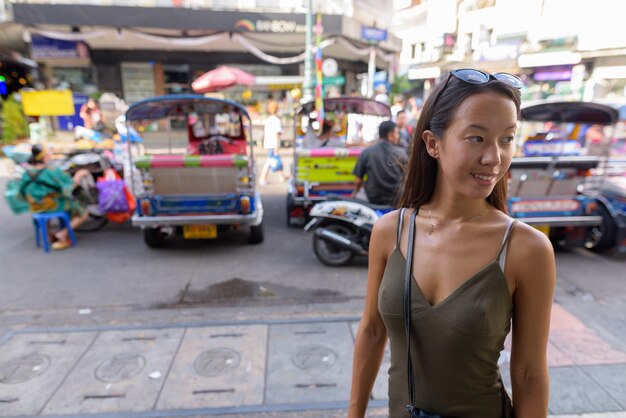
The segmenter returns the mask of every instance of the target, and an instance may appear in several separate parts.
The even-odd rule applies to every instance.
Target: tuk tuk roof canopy
[[[522,119],[525,121],[546,122],[571,123],[609,125],[615,124],[618,120],[618,111],[613,107],[597,103],[585,102],[547,102],[526,107],[521,110]]]
[[[346,113],[352,113],[387,117],[391,118],[391,109],[385,104],[372,99],[357,97],[339,97],[335,98],[327,98],[323,100],[324,112],[334,112],[338,110],[342,110]],[[299,114],[312,112],[315,108],[315,102],[313,101],[301,106],[297,112]]]
[[[158,119],[182,114],[186,114],[195,112],[200,113],[222,113],[231,111],[236,109],[237,112],[249,118],[247,110],[241,105],[232,101],[221,99],[211,98],[196,94],[178,94],[174,95],[167,95],[154,97],[140,101],[131,105],[126,113],[126,121],[132,121]]]

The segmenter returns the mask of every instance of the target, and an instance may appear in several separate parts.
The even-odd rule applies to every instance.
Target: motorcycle
[[[72,176],[79,170],[85,169],[91,173],[91,176],[84,176],[73,192],[73,197],[85,207],[89,214],[89,218],[84,223],[75,229],[80,232],[94,232],[103,228],[108,222],[106,215],[99,210],[98,203],[98,191],[96,187],[97,178],[103,176],[105,169],[113,168],[119,173],[119,167],[114,166],[111,160],[100,152],[86,151],[88,152],[73,152],[63,159],[50,162]]]
[[[304,227],[305,231],[313,230],[313,249],[318,259],[324,264],[330,266],[343,266],[349,263],[355,255],[368,255],[369,243],[374,223],[383,215],[394,209],[388,206],[376,205],[369,202],[357,199],[349,199],[342,196],[330,196],[328,200],[314,205],[310,212],[311,221]]]

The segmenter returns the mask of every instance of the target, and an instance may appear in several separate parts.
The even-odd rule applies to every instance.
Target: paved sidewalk
[[[180,324],[176,325],[61,329],[21,330],[8,334],[0,343],[0,416],[84,416],[88,415],[114,417],[212,416],[323,417],[345,416],[349,390],[353,347],[358,317],[286,320]],[[592,418],[626,418],[626,353],[615,349],[560,306],[554,305],[549,354],[551,385],[550,413],[563,418],[583,415]],[[387,371],[390,361],[387,353],[373,392],[369,417],[386,416]],[[508,381],[507,365],[508,353],[505,349],[501,358],[504,378]]]

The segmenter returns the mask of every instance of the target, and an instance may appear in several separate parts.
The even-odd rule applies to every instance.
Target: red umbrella
[[[204,74],[192,82],[192,87],[195,92],[200,93],[215,92],[236,85],[252,85],[255,81],[255,76],[239,69],[226,66],[221,66]]]

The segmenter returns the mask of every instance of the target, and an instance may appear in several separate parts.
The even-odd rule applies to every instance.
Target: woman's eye
[[[472,136],[467,138],[465,138],[472,142],[482,142],[483,140],[484,139],[480,136]]]
[[[503,137],[503,142],[507,144],[509,144],[513,143],[513,142],[515,138],[515,136],[509,136],[504,138]]]

